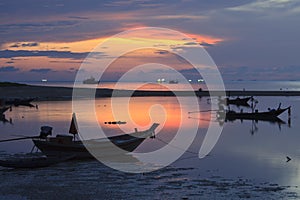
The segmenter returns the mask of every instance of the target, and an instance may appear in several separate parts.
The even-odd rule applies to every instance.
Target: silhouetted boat
[[[91,76],[90,78],[83,80],[83,84],[98,84],[98,82],[95,78]]]
[[[13,105],[17,107],[19,106],[23,106],[34,107],[36,107],[30,103],[36,99],[34,98],[26,98],[22,99],[16,98],[17,99],[7,100],[6,99],[5,104],[8,105]]]
[[[4,108],[0,108],[0,115],[2,115],[9,109],[11,108],[9,107],[2,107]]]
[[[178,84],[178,80],[171,80],[170,79],[169,84]]]
[[[73,140],[78,129],[76,125],[75,114],[73,114],[72,120],[70,128],[69,133],[74,134],[74,137],[67,135],[56,135],[56,137],[46,137],[51,134],[52,128],[47,126],[47,130],[41,135],[47,136],[32,139],[36,147],[43,153],[48,156],[55,156],[67,154],[74,155],[76,159],[87,158],[92,158],[92,156],[87,149],[85,145],[89,145],[90,149],[95,149],[95,151],[103,153],[103,155],[111,155],[113,152],[112,146],[116,145],[118,147],[128,152],[134,151],[145,139],[150,137],[154,137],[154,133],[155,129],[160,125],[155,123],[147,130],[143,131],[139,131],[135,130],[135,132],[127,134],[119,135],[106,138],[98,139],[87,140],[85,141]]]
[[[238,119],[260,120],[262,120],[269,121],[278,119],[278,116],[287,110],[290,110],[290,106],[286,108],[280,108],[280,106],[276,109],[270,109],[269,111],[263,112],[258,112],[258,110],[256,110],[253,112],[236,112],[231,110],[227,111],[219,111],[218,114],[220,116],[224,116],[225,114],[225,120],[229,120],[230,121]]]
[[[67,155],[69,156],[61,157],[48,157],[44,156],[36,157],[26,157],[20,158],[20,157],[5,159],[7,160],[0,160],[0,166],[4,167],[13,168],[38,168],[45,167],[59,163],[60,163],[71,159],[75,157],[72,155]]]

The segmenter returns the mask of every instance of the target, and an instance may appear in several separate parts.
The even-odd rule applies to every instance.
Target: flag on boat
[[[74,135],[78,134],[78,128],[77,124],[76,117],[75,113],[73,113],[70,127],[69,132],[69,133]]]

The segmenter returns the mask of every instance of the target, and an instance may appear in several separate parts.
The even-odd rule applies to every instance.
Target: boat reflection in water
[[[238,97],[233,99],[228,97],[224,98],[223,99],[219,97],[218,102],[219,100],[219,104],[228,105],[226,106],[231,105],[242,106],[246,107],[250,107],[249,103],[247,103],[251,100],[253,104],[253,101],[255,101],[253,97],[248,97],[242,98]]]

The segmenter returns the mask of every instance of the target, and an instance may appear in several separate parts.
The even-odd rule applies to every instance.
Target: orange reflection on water
[[[160,123],[159,129],[165,128],[174,130],[179,128],[181,126],[188,128],[194,126],[195,126],[195,122],[199,121],[199,128],[207,128],[209,124],[211,116],[209,112],[198,113],[191,115],[187,113],[192,111],[190,105],[188,105],[189,98],[185,98],[184,104],[180,103],[177,97],[137,97],[125,98],[121,98],[107,99],[104,101],[96,101],[96,113],[98,120],[99,125],[105,129],[115,129],[120,127],[124,131],[131,131],[135,128],[142,130],[146,129],[150,127],[152,123]],[[123,121],[127,123],[125,125],[105,124],[105,122],[110,122],[113,121]]]

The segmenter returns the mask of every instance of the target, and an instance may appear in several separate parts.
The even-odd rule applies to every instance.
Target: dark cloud
[[[75,16],[69,16],[69,18],[74,19],[86,20],[90,18],[87,17]]]
[[[10,46],[11,47],[16,47],[14,48],[23,47],[34,47],[39,46],[39,43],[35,42],[30,42],[32,43],[16,43]]]
[[[34,51],[20,50],[16,51],[10,50],[2,50],[4,51],[0,51],[0,58],[7,58],[22,57],[26,57],[43,56],[51,58],[63,58],[78,59],[82,59],[86,58],[89,53],[90,52],[74,53],[76,52],[64,51]],[[89,56],[100,57],[104,56],[106,55],[101,52],[94,52]]]
[[[156,50],[155,53],[158,54],[165,55],[163,54],[168,54],[169,52],[165,50]]]
[[[24,47],[32,47],[39,46],[39,43],[35,42],[31,42],[33,43],[22,43],[21,46]]]
[[[20,70],[20,69],[13,66],[2,66],[4,67],[0,67],[0,72],[15,72]]]
[[[20,45],[16,43],[10,46],[12,48],[16,48],[20,47]]]
[[[40,73],[45,74],[50,72],[54,72],[55,71],[49,68],[36,68],[34,69],[29,70],[29,72]]]
[[[215,45],[205,42],[201,42],[200,45],[206,47],[211,47]]]
[[[72,26],[77,24],[79,22],[77,21],[52,21],[54,22],[49,22],[41,23],[43,22],[29,23],[24,23],[6,24],[1,24],[0,27],[0,31],[4,31],[4,32],[10,29],[17,29],[21,30],[25,29],[27,31],[31,29],[37,29],[41,30],[41,28],[49,29],[51,27],[59,27]]]
[[[84,37],[83,35],[79,36],[77,31],[72,30],[79,24],[79,21],[71,20],[64,20],[56,21],[58,20],[48,21],[50,20],[44,21],[41,20],[36,22],[24,23],[23,22],[17,23],[5,24],[0,22],[0,37],[3,39],[0,41],[0,45],[5,42],[28,41],[60,41],[63,39],[65,42],[66,40],[71,41],[75,37],[82,40]],[[20,47],[16,44],[11,47]],[[0,16],[1,19],[1,13]]]
[[[192,45],[198,45],[198,43],[196,42],[188,42],[186,43],[183,44],[189,46]]]
[[[71,61],[73,60],[69,61],[56,60],[52,60],[48,62],[53,63],[69,63],[80,64],[83,62],[81,60],[77,61]]]

